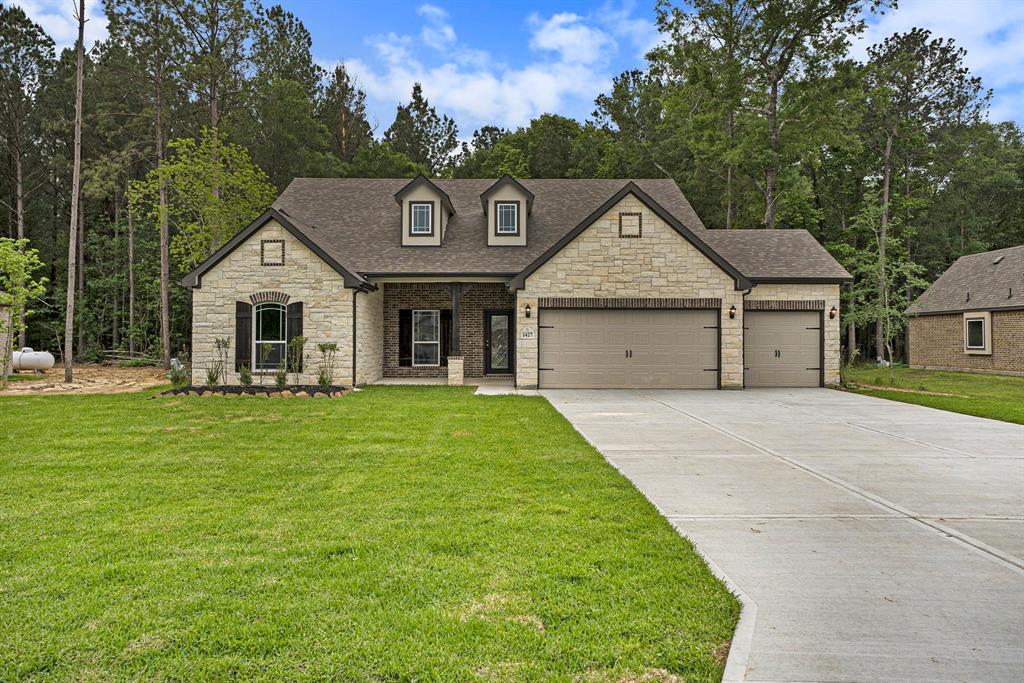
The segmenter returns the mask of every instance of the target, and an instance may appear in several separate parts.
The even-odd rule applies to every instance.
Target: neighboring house
[[[906,310],[910,317],[909,334],[909,362],[913,367],[1018,374],[1024,374],[1024,245],[960,257]]]
[[[494,376],[522,387],[643,387],[720,388],[834,385],[839,379],[839,286],[851,276],[804,230],[707,230],[672,180],[430,180],[422,176],[412,179],[295,179],[269,209],[181,281],[193,294],[193,375],[198,382],[216,359],[215,338],[230,337],[236,372],[243,364],[264,373],[281,364],[287,340],[300,333],[309,340],[301,370],[304,382],[316,381],[316,342],[339,343],[337,382],[364,384],[387,378],[446,378],[452,385]]]

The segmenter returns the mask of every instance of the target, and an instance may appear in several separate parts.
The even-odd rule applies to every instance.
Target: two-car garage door
[[[541,309],[539,321],[539,382],[545,388],[716,388],[718,380],[718,312],[713,310],[605,309],[546,309]]]

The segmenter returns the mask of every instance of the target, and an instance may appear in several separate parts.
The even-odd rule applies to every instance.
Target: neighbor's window
[[[436,366],[440,364],[440,310],[413,310],[412,315],[413,366]]]
[[[253,362],[256,370],[269,370],[278,368],[284,361],[286,349],[286,307],[280,303],[258,303],[255,308],[255,326]]]
[[[432,221],[433,211],[433,206],[429,203],[411,203],[411,226],[410,233],[414,235],[430,235],[433,231]]]
[[[968,318],[966,321],[966,348],[972,350],[982,350],[986,348],[985,333],[985,318]]]
[[[497,221],[497,225],[496,230],[497,234],[509,234],[513,235],[518,234],[519,230],[518,219],[518,204],[510,202],[502,203],[496,203]]]

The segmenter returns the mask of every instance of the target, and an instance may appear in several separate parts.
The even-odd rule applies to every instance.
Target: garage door
[[[744,349],[745,387],[818,387],[821,383],[821,314],[816,311],[748,311],[745,315]]]
[[[539,320],[539,382],[543,388],[716,388],[718,379],[718,311],[688,310],[643,310],[541,309]]]

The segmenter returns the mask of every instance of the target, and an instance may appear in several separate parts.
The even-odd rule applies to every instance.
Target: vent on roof
[[[997,265],[1004,259],[1004,255],[999,255],[994,258],[992,262],[993,265]]]

